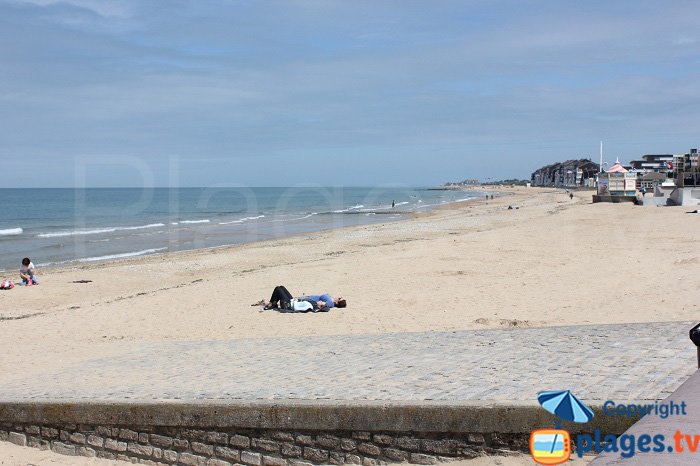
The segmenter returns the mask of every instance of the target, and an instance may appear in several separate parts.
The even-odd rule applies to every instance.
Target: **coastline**
[[[575,192],[573,201],[560,189],[498,188],[510,194],[498,198],[446,205],[403,221],[354,226],[239,245],[185,251],[46,270],[41,285],[0,292],[0,350],[7,356],[0,361],[5,383],[10,384],[59,370],[79,370],[87,361],[120,359],[137,347],[175,343],[356,335],[498,329],[508,338],[517,338],[522,327],[556,327],[568,325],[693,321],[698,313],[700,259],[696,246],[700,238],[695,216],[687,216],[683,208],[652,209],[620,204],[590,204],[589,192]],[[348,307],[324,313],[282,314],[252,305],[282,283],[295,294],[323,292],[339,293],[348,300]],[[119,383],[119,371],[99,373],[105,387]]]
[[[17,287],[12,291],[0,293],[0,333],[8,335],[7,346],[16,338],[26,339],[41,325],[63,325],[83,318],[94,322],[93,329],[69,338],[77,343],[84,340],[159,338],[230,338],[308,334],[369,333],[434,329],[439,330],[675,320],[692,320],[698,309],[696,277],[700,261],[692,246],[700,235],[680,208],[650,209],[590,204],[587,192],[577,193],[573,202],[564,193],[552,189],[508,188],[512,195],[451,205],[401,221],[347,227],[251,243],[130,258],[103,263],[83,264],[40,271],[43,282],[36,288]],[[267,313],[259,315],[249,304],[268,298],[272,287],[284,283],[295,294],[329,291],[348,298],[348,310],[313,316],[288,316]],[[153,328],[154,323],[168,314],[176,327],[189,330],[182,335]],[[125,325],[111,329],[102,319],[114,314],[129,316]],[[654,276],[671,276],[679,290],[666,297],[667,285]],[[609,311],[613,304],[602,297],[609,293],[618,295],[615,314]],[[620,266],[598,271],[600,261],[613,261]],[[192,325],[205,316],[211,321],[215,331],[204,330],[211,325]],[[315,327],[298,323],[314,318],[324,323]],[[241,320],[250,324],[242,334],[235,331]],[[131,328],[135,321],[149,322],[148,328]],[[636,295],[642,290],[654,299],[646,299]],[[666,228],[661,232],[654,228],[662,223]],[[289,321],[294,325],[280,326],[280,321]],[[85,284],[72,283],[79,280],[93,280]],[[510,203],[520,209],[506,210]]]
[[[387,193],[377,188],[323,188],[323,194],[332,191],[333,198],[318,197],[315,202],[301,197],[310,191],[301,188],[252,188],[250,195],[260,197],[260,202],[247,200],[253,210],[248,212],[245,205],[218,203],[208,207],[212,193],[203,188],[187,188],[173,192],[166,188],[156,188],[150,191],[148,206],[140,205],[136,212],[138,219],[125,219],[111,204],[122,189],[90,189],[79,195],[64,189],[60,190],[61,211],[48,213],[39,210],[28,213],[10,213],[4,223],[20,227],[0,230],[0,243],[4,252],[0,257],[0,276],[14,271],[17,257],[31,257],[35,265],[43,270],[50,270],[182,251],[201,250],[245,244],[349,227],[404,220],[416,213],[424,214],[448,205],[474,200],[441,194],[422,196],[429,188],[414,187],[406,191],[388,189]],[[103,216],[95,217],[93,212],[100,212],[101,207],[97,205],[86,208],[90,218],[66,222],[66,202],[80,204],[88,194],[97,197],[107,210]],[[393,194],[398,198],[395,209],[377,200]],[[290,210],[291,200],[296,196],[302,201]],[[44,222],[21,217],[33,214],[37,219],[46,216]],[[450,189],[452,193],[472,193],[472,190]],[[131,198],[137,194],[134,189],[125,188]],[[180,197],[188,204],[177,207]],[[26,198],[12,189],[12,196]],[[44,199],[55,190],[49,189],[43,195]],[[224,191],[229,197],[237,191]]]
[[[304,231],[285,234],[271,238],[261,238],[250,241],[213,246],[208,246],[162,252],[158,252],[100,260],[82,259],[76,259],[59,263],[40,264],[41,270],[51,273],[72,270],[83,270],[140,260],[144,259],[162,257],[178,257],[185,254],[195,254],[215,250],[227,250],[254,244],[271,242],[288,238],[297,238],[316,233],[336,231],[351,229],[357,229],[372,225],[409,221],[413,219],[429,217],[443,211],[447,211],[458,208],[465,203],[473,203],[484,202],[483,198],[472,198],[463,200],[451,201],[441,205],[437,205],[423,211],[404,211],[384,212],[378,215],[386,216],[393,215],[403,215],[404,218],[379,220],[372,222],[339,226],[333,226],[316,230]],[[490,188],[483,186],[477,186],[473,188],[452,189],[448,191],[463,192],[477,192],[481,194]],[[493,190],[494,200],[511,194]],[[0,270],[0,274],[8,275],[12,274],[14,270]]]

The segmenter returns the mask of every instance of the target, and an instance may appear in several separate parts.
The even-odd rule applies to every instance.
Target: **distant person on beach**
[[[20,272],[20,277],[22,281],[25,285],[31,285],[39,283],[36,275],[35,267],[29,258],[25,257],[22,261],[19,272]]]
[[[572,193],[569,193],[569,196],[571,200],[572,200],[574,196],[573,195]]]
[[[395,206],[395,201],[393,200],[392,199],[392,203],[391,207],[394,208]]]
[[[326,310],[334,307],[343,308],[347,306],[346,301],[342,298],[333,298],[327,293],[315,295],[302,296],[297,299],[311,303],[313,309]],[[265,304],[264,309],[287,309],[294,298],[293,296],[284,286],[280,285],[273,290],[269,303]]]

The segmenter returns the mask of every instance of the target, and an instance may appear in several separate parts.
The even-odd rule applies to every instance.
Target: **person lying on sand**
[[[346,301],[342,298],[333,298],[327,293],[315,295],[302,296],[297,299],[311,303],[314,309],[326,310],[334,307],[343,308],[347,305]],[[269,303],[265,303],[264,310],[275,309],[287,309],[294,298],[293,296],[284,286],[280,285],[273,290]]]

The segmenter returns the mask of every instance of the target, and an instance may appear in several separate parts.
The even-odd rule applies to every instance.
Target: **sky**
[[[445,0],[291,0],[287,1],[181,0],[0,0],[0,187],[169,186],[291,186],[301,184],[333,186],[426,186],[470,178],[485,179],[527,178],[541,165],[574,158],[599,158],[599,143],[603,140],[605,160],[628,161],[649,153],[683,153],[700,143],[700,1]]]

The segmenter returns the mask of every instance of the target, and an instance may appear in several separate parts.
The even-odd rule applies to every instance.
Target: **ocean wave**
[[[91,229],[76,230],[50,233],[42,233],[35,235],[40,238],[51,238],[73,236],[78,236],[98,234],[129,230],[137,230],[165,226],[161,223],[157,223],[153,224],[127,227],[110,227]]]
[[[8,236],[19,235],[23,233],[23,229],[21,228],[13,228],[11,229],[4,229],[0,230],[0,236]]]
[[[164,225],[163,223],[153,223],[155,224],[150,224],[141,226],[127,227],[119,227],[115,229],[119,231],[124,230],[134,230],[150,228],[165,226]]]
[[[356,204],[358,205],[351,206],[344,209],[334,210],[329,213],[344,213],[349,212],[353,210],[357,210],[366,207],[362,204]]]
[[[306,219],[319,214],[320,213],[315,212],[313,213],[312,213],[302,217],[291,219],[291,221],[302,220]]]
[[[81,258],[76,260],[79,262],[91,262],[105,260],[109,260],[123,258],[138,256],[142,255],[155,253],[167,249],[167,247],[163,247],[161,248],[155,248],[132,252],[116,254],[95,257]]]
[[[258,215],[260,216],[251,217],[247,217],[237,220],[226,222],[220,222],[219,225],[225,225],[238,223],[242,223],[250,220],[254,220],[258,219],[263,218],[266,216],[264,215]]]
[[[202,220],[182,220],[178,223],[183,224],[195,224],[206,223],[210,223],[210,220],[208,219],[204,219]],[[172,224],[177,226],[178,222],[176,222]]]

